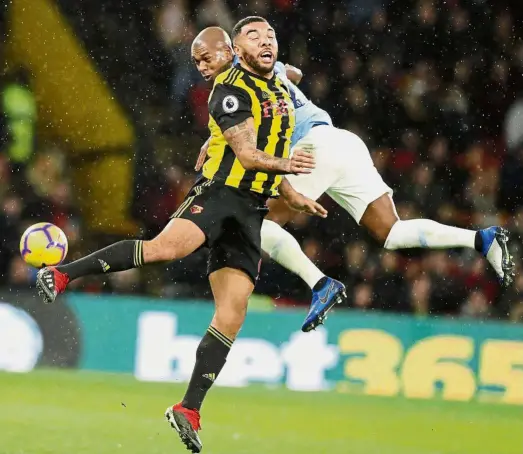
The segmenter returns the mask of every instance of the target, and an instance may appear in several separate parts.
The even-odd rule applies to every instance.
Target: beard
[[[262,75],[266,75],[273,71],[276,62],[276,58],[274,58],[272,63],[270,67],[266,66],[262,66],[255,56],[245,53],[243,57],[246,63],[256,72]]]

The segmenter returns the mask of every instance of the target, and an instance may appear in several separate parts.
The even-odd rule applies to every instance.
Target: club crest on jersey
[[[236,96],[232,95],[228,95],[223,99],[222,103],[222,107],[225,113],[231,113],[236,112],[239,106],[239,102]]]
[[[199,214],[203,211],[203,207],[196,205],[192,205],[194,206],[191,206],[190,210],[192,214]]]

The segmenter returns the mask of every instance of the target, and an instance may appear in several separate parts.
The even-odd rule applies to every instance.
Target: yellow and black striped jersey
[[[254,171],[246,171],[242,166],[224,137],[223,132],[253,116],[257,137],[257,149],[273,156],[285,158],[289,157],[290,141],[295,125],[294,107],[287,86],[275,76],[268,80],[245,70],[239,64],[216,77],[212,93],[209,98],[209,129],[211,134],[208,151],[208,158],[203,168],[203,177],[220,181],[229,186],[253,191],[268,196],[278,195],[277,188],[282,180],[283,176]]]

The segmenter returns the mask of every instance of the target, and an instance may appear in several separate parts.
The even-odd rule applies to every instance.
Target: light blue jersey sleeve
[[[316,106],[313,102],[309,100],[301,90],[287,78],[286,74],[285,65],[278,61],[275,66],[275,72],[278,78],[284,82],[289,89],[295,108],[295,128],[291,140],[291,147],[304,137],[314,126],[323,124],[328,125],[332,125],[332,120],[330,116],[327,112]]]

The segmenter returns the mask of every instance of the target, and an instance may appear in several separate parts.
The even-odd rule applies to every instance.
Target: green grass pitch
[[[279,389],[270,390],[256,386],[243,389],[216,388],[211,391],[203,409],[201,438],[204,444],[203,454],[505,454],[523,454],[523,408],[491,404],[435,402],[359,396],[334,393],[300,393]],[[163,418],[165,408],[179,400],[185,389],[185,384],[144,383],[127,376],[86,372],[42,370],[28,374],[0,374],[0,454],[158,454],[187,452]]]

